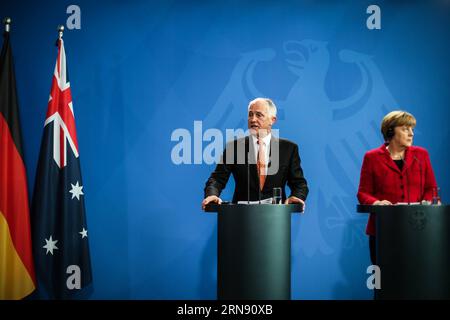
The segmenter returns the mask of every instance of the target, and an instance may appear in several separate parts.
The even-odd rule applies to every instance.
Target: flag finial
[[[58,25],[57,30],[58,30],[59,38],[60,39],[62,39],[64,28],[64,26],[62,25]]]
[[[3,19],[3,22],[5,26],[5,32],[9,32],[10,31],[10,27],[12,20],[11,22],[11,18],[7,17]]]

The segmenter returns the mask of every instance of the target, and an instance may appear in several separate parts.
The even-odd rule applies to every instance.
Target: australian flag
[[[42,297],[47,297],[53,299],[67,299],[72,297],[92,282],[91,266],[88,239],[88,229],[86,220],[84,200],[85,192],[81,176],[79,152],[69,78],[68,74],[63,40],[59,38],[57,42],[58,53],[48,105],[35,182],[31,213],[33,245],[33,251],[39,291]]]

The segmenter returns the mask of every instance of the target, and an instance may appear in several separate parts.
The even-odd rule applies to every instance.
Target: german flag
[[[33,264],[27,184],[26,171],[23,159],[23,152],[18,107],[14,68],[10,42],[9,32],[5,32],[3,45],[0,58],[0,300],[9,299],[22,299],[34,291],[36,282]]]

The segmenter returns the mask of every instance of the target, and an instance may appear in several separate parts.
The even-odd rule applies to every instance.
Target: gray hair
[[[250,107],[254,104],[259,101],[264,101],[268,107],[269,113],[271,116],[276,117],[277,113],[277,108],[275,104],[271,99],[267,98],[260,98],[260,97],[250,101],[250,102],[248,106],[248,110],[250,110]]]

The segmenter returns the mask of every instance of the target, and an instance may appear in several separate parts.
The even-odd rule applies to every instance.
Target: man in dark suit
[[[304,207],[308,191],[307,182],[303,175],[303,171],[300,164],[300,159],[297,145],[289,140],[274,137],[271,132],[272,126],[276,121],[276,107],[272,100],[265,98],[258,98],[250,102],[248,109],[248,127],[251,135],[233,141],[227,144],[220,162],[207,181],[204,190],[205,197],[202,203],[202,208],[211,203],[221,204],[220,193],[225,187],[230,175],[233,175],[235,182],[235,189],[233,199],[233,203],[240,201],[256,201],[273,197],[273,188],[282,188],[282,199],[285,204],[294,203],[301,203]],[[291,190],[291,194],[287,199],[285,191],[286,183]]]

